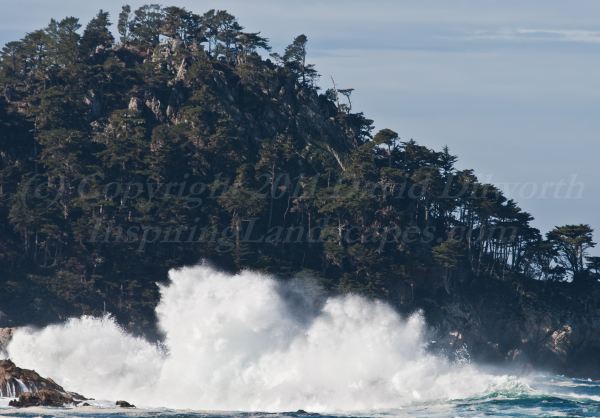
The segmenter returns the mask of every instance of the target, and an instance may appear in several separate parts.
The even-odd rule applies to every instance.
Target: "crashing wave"
[[[426,325],[420,313],[404,319],[386,304],[351,295],[327,298],[309,281],[296,280],[282,282],[265,275],[247,271],[236,275],[229,275],[206,266],[170,271],[171,284],[161,287],[161,300],[156,310],[160,326],[166,337],[160,346],[129,335],[108,316],[101,318],[83,317],[41,329],[19,329],[8,347],[9,355],[19,364],[53,377],[62,384],[97,398],[110,399],[125,398],[141,405],[210,410],[285,411],[300,409],[315,411],[370,410],[399,408],[417,402],[465,398],[487,393],[511,383],[509,377],[489,374],[466,362],[455,363],[426,351]]]

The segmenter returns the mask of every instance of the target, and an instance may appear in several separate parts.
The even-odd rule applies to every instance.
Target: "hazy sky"
[[[175,0],[161,4],[183,6],[198,13],[213,8],[228,9],[249,30],[261,32],[270,39],[275,50],[280,52],[299,32],[309,36],[309,57],[322,76],[320,84],[324,89],[331,86],[330,76],[334,77],[338,87],[356,89],[353,98],[354,107],[376,121],[377,128],[390,127],[406,139],[413,138],[422,144],[438,149],[445,145],[460,158],[459,168],[474,168],[480,178],[499,185],[536,217],[536,225],[544,231],[556,224],[589,223],[595,227],[600,241],[600,190],[598,171],[600,158],[600,0],[334,0],[320,1],[230,0],[210,1]],[[100,8],[110,11],[114,22],[123,1],[43,0],[0,0],[0,44],[19,38],[29,31],[45,26],[51,17],[78,16],[84,23]],[[146,2],[129,1],[133,8]]]

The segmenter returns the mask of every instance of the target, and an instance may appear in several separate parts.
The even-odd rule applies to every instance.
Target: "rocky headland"
[[[449,354],[466,347],[475,361],[538,368],[569,375],[600,377],[600,258],[590,255],[594,244],[590,225],[564,225],[546,233],[534,227],[533,217],[499,189],[478,179],[473,170],[459,168],[448,148],[433,150],[386,128],[376,133],[374,122],[352,108],[352,88],[319,88],[316,69],[306,61],[308,37],[300,34],[281,54],[261,55],[257,51],[270,49],[265,38],[238,29],[216,34],[207,28],[240,28],[235,17],[223,11],[200,15],[181,9],[149,5],[123,15],[121,28],[133,28],[133,33],[114,40],[108,14],[101,11],[86,27],[88,36],[81,40],[72,17],[25,35],[0,56],[0,176],[3,180],[0,208],[0,326],[43,326],[81,315],[100,316],[109,311],[127,331],[159,340],[155,309],[161,296],[157,284],[168,281],[168,271],[205,260],[226,271],[259,270],[284,279],[307,274],[332,295],[351,293],[385,301],[404,314],[423,311],[439,350]],[[63,25],[68,36],[56,37],[57,24]],[[0,332],[0,348],[13,331]]]

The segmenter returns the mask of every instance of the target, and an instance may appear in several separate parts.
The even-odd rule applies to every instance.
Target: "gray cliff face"
[[[527,293],[519,300],[511,300],[498,289],[486,292],[478,289],[475,297],[445,303],[429,310],[435,312],[427,319],[437,332],[437,345],[446,352],[452,353],[465,346],[474,360],[483,363],[510,365],[525,372],[533,369],[572,376],[596,378],[600,378],[600,335],[597,331],[600,327],[600,307],[581,304],[578,308],[574,303],[563,303],[559,300],[550,301],[542,297],[531,297]]]

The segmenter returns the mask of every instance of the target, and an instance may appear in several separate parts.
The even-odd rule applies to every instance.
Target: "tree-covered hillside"
[[[117,19],[118,40],[114,38],[109,14],[102,11],[84,27],[75,17],[66,17],[3,47],[0,59],[0,226],[0,323],[17,325],[30,322],[44,323],[74,315],[110,312],[129,328],[151,332],[158,282],[166,281],[168,269],[205,260],[227,270],[249,268],[272,272],[283,278],[295,275],[315,276],[330,292],[354,292],[387,300],[403,312],[421,308],[442,333],[460,328],[471,345],[486,351],[491,343],[500,356],[532,343],[535,350],[570,318],[598,318],[600,258],[587,256],[594,244],[589,225],[560,226],[544,236],[530,225],[533,218],[494,186],[480,183],[472,170],[458,170],[448,149],[434,151],[387,129],[374,133],[371,120],[352,109],[351,88],[319,89],[317,69],[307,62],[307,36],[299,35],[282,53],[270,53],[268,42],[260,33],[248,32],[227,12],[211,10],[201,15],[179,8],[148,5],[133,11],[126,5]],[[536,323],[542,334],[537,343],[522,341],[529,322]],[[506,320],[505,328],[487,329],[499,320]]]

